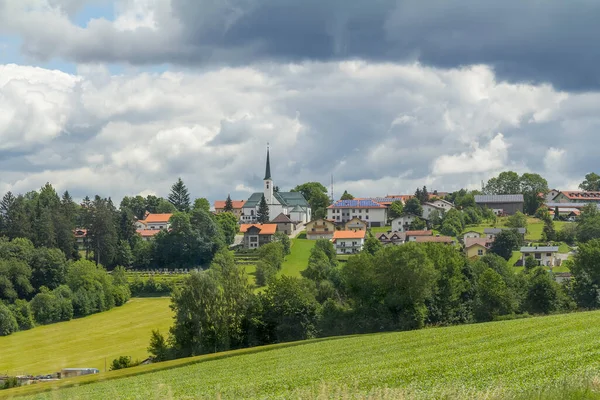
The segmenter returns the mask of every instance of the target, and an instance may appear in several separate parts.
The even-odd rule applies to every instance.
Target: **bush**
[[[0,336],[8,336],[14,332],[18,331],[18,325],[16,320],[13,314],[9,308],[3,304],[0,303]]]
[[[136,366],[140,364],[140,363],[137,359],[134,363],[130,356],[121,356],[118,358],[113,360],[111,364],[110,369],[111,371],[128,368]]]
[[[13,314],[16,320],[18,327],[21,331],[30,329],[34,327],[34,321],[30,306],[28,302],[24,300],[19,299],[10,307]]]
[[[264,261],[258,261],[256,268],[256,284],[259,286],[265,286],[274,280],[276,276],[277,272],[277,268],[268,262]]]

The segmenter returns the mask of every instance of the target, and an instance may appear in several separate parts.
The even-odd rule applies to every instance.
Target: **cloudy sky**
[[[119,199],[125,195],[150,194],[167,195],[170,185],[181,175],[194,197],[242,199],[262,185],[266,142],[271,144],[272,172],[275,183],[285,190],[305,181],[320,181],[327,185],[334,174],[336,197],[345,189],[359,197],[413,192],[418,185],[448,191],[464,187],[474,188],[504,169],[542,173],[554,188],[575,188],[586,173],[598,168],[600,89],[599,2],[594,0],[553,1],[511,0],[484,2],[477,0],[97,0],[0,0],[0,193],[29,191],[50,182],[61,191],[68,188],[75,197],[98,194]]]

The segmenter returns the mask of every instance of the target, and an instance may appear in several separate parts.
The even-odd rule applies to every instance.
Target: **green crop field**
[[[299,277],[301,272],[307,267],[311,249],[314,247],[316,241],[303,238],[294,238],[292,240],[291,253],[286,257],[279,275],[283,275],[295,277]]]
[[[363,335],[302,342],[216,354],[129,369],[48,384],[20,388],[0,393],[0,397],[13,394],[35,394],[35,398],[43,399],[168,398],[353,398],[370,396],[374,398],[515,398],[527,393],[537,393],[536,398],[549,398],[551,393],[540,395],[544,390],[564,390],[565,383],[597,373],[600,366],[600,312],[589,312],[442,328],[434,328],[408,332]],[[63,390],[38,393],[62,386]],[[567,397],[554,394],[555,399]]]
[[[39,374],[56,372],[68,367],[89,367],[104,370],[105,356],[108,364],[117,356],[125,355],[142,360],[147,357],[147,349],[152,329],[159,329],[165,334],[172,323],[172,314],[169,308],[170,300],[166,298],[134,298],[123,306],[114,308],[109,311],[70,321],[41,326],[27,331],[18,332],[6,337],[0,337],[0,374]]]

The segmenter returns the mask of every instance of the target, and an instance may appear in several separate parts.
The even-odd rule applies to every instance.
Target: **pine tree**
[[[429,197],[430,197],[428,192],[426,186],[423,186],[423,188],[421,192],[422,200],[421,198],[421,203],[424,204],[424,203],[429,201]]]
[[[179,211],[184,212],[189,212],[190,208],[190,197],[187,188],[181,178],[178,178],[177,182],[172,186],[171,191],[168,197],[168,201]]]
[[[263,195],[259,204],[259,207],[257,213],[257,219],[259,223],[265,223],[269,222],[269,209],[265,199],[264,195]]]
[[[232,212],[233,210],[233,206],[232,201],[230,195],[228,195],[228,196],[225,203],[224,210],[226,212]]]

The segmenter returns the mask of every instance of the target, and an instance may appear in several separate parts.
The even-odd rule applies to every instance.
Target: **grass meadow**
[[[133,360],[137,359],[144,360],[147,356],[147,349],[152,329],[158,329],[165,334],[172,323],[172,314],[169,306],[170,302],[169,298],[133,298],[126,304],[108,311],[69,321],[36,327],[27,331],[16,332],[9,336],[0,337],[0,374],[18,375],[23,374],[45,374],[59,371],[63,368],[74,367],[97,368],[104,372],[105,358],[108,367],[114,358],[124,355],[131,356]]]
[[[600,312],[578,313],[405,332],[362,335],[292,343],[196,357],[62,381],[55,384],[35,385],[0,392],[0,398],[13,395],[30,395],[30,399],[101,399],[112,398],[145,399],[249,398],[288,399],[362,398],[381,399],[411,398],[424,399],[461,399],[468,398],[505,399],[537,398],[541,399],[598,398],[600,383],[597,374],[600,363]]]

